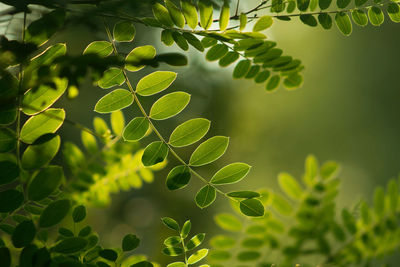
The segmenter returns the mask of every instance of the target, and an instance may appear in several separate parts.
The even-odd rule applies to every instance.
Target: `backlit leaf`
[[[83,53],[84,54],[96,54],[101,57],[106,57],[110,55],[113,51],[113,47],[111,43],[107,41],[94,41],[87,46]]]
[[[183,28],[185,24],[185,20],[184,16],[179,8],[170,0],[164,0],[166,7],[169,13],[171,18],[176,26],[180,27],[178,28]]]
[[[198,4],[198,6],[200,14],[200,25],[206,30],[210,28],[213,22],[213,8],[212,4],[201,1]]]
[[[303,192],[303,191],[300,185],[290,174],[286,173],[280,173],[278,177],[278,181],[281,188],[288,196],[294,199],[301,199]]]
[[[207,52],[206,57],[206,59],[210,61],[214,61],[219,59],[226,55],[227,51],[228,53],[228,48],[226,45],[222,44],[218,44],[214,46]]]
[[[208,131],[210,127],[211,122],[209,120],[201,118],[195,118],[197,119],[192,119],[185,122],[175,128],[170,137],[169,142],[172,146],[179,147],[187,146],[196,142],[200,140]]]
[[[194,264],[200,261],[206,257],[208,253],[208,249],[202,249],[193,254],[188,258],[188,264]]]
[[[186,248],[188,251],[192,250],[197,247],[201,245],[205,237],[205,235],[203,232],[192,237],[186,244]]]
[[[198,21],[198,15],[196,7],[190,2],[181,0],[181,5],[183,14],[185,18],[186,22],[190,28],[194,29],[197,27]]]
[[[134,48],[126,57],[125,59],[126,63],[125,67],[128,71],[132,71],[132,72],[141,70],[145,67],[146,63],[154,58],[156,54],[156,51],[154,47],[150,45],[145,45],[147,46],[142,46]]]
[[[179,224],[173,219],[168,217],[165,217],[161,219],[164,225],[171,229],[176,231],[179,232],[180,230]]]
[[[259,18],[253,27],[253,32],[258,32],[267,29],[272,26],[273,22],[273,21],[272,17],[268,16],[263,16]]]
[[[129,122],[124,129],[122,135],[125,141],[137,141],[144,137],[149,128],[149,124],[148,120],[144,117],[136,117]]]
[[[111,92],[104,96],[97,102],[94,110],[99,113],[110,113],[115,111],[120,110],[129,106],[133,103],[134,99],[134,98],[131,92],[127,90],[123,89],[115,89],[115,90]]]
[[[241,221],[237,219],[238,218],[228,213],[222,213],[215,216],[214,219],[217,225],[224,230],[235,232],[239,232],[241,231],[243,226],[242,225]]]
[[[186,186],[189,182],[191,177],[191,173],[189,168],[187,166],[181,165],[173,168],[169,173],[166,180],[166,185],[169,190],[174,190],[182,188]]]
[[[264,215],[264,207],[261,202],[260,200],[252,198],[253,199],[249,199],[243,200],[240,202],[240,211],[244,214],[251,217],[260,217]]]
[[[176,78],[177,74],[173,72],[165,71],[156,71],[142,78],[138,83],[136,89],[136,91],[139,95],[146,96],[152,95],[162,91],[169,87]]]
[[[220,31],[224,31],[227,27],[229,23],[230,17],[230,11],[229,4],[226,3],[225,2],[221,8],[220,17],[219,21]]]
[[[152,8],[154,16],[160,23],[168,27],[172,27],[174,26],[174,22],[173,22],[171,17],[166,7],[165,7],[159,3],[155,3]]]
[[[190,100],[190,95],[184,92],[173,92],[162,97],[155,102],[151,108],[150,113],[150,118],[156,120],[164,120],[174,116],[180,113],[188,104]]]
[[[110,68],[104,72],[102,77],[98,82],[98,86],[104,89],[106,89],[116,86],[122,85],[125,81],[125,77],[122,70],[119,68],[114,67]]]
[[[248,173],[249,172],[251,167],[248,165],[244,163],[233,163],[231,164],[226,166],[219,170],[212,178],[210,182],[217,185],[224,184],[229,184],[238,182],[244,178]]]
[[[380,26],[384,21],[384,15],[382,11],[379,7],[375,6],[374,6],[368,9],[368,15],[370,22],[373,26]]]
[[[60,136],[53,134],[47,134],[40,137],[31,145],[27,147],[22,156],[21,164],[23,169],[28,170],[38,169],[44,166],[50,162],[55,156],[59,150],[61,141]]]
[[[216,192],[215,188],[210,185],[207,185],[203,187],[196,193],[195,200],[198,207],[202,208],[202,209],[207,207],[213,203],[215,201],[216,197]]]
[[[352,30],[352,25],[349,17],[346,13],[342,12],[335,14],[335,21],[338,28],[343,34],[347,36],[351,34]]]
[[[119,22],[114,25],[113,32],[114,40],[118,42],[130,42],[134,39],[136,32],[136,30],[134,26],[131,22],[127,21],[121,21],[123,22]]]
[[[161,141],[155,141],[146,147],[142,156],[142,162],[144,166],[151,166],[164,161],[166,158],[168,154],[169,150],[168,146],[163,142]]]
[[[197,147],[191,156],[189,161],[190,165],[195,166],[200,166],[205,165],[214,161],[221,157],[225,152],[228,146],[229,142],[229,138],[222,136],[215,136],[205,141]]]

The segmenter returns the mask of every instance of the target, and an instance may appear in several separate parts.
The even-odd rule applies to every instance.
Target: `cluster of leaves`
[[[352,211],[344,207],[337,217],[335,206],[335,200],[340,182],[337,177],[339,168],[335,162],[330,161],[325,163],[320,167],[315,157],[310,156],[306,159],[305,172],[301,184],[288,173],[279,173],[278,180],[281,189],[285,193],[285,197],[279,193],[268,190],[260,190],[263,202],[269,211],[263,218],[257,218],[244,221],[232,214],[222,213],[215,216],[215,222],[222,229],[232,233],[215,235],[209,242],[213,248],[207,258],[215,266],[225,266],[229,264],[238,262],[254,266],[270,266],[274,264],[285,266],[292,266],[299,263],[303,266],[313,266],[317,264],[339,266],[348,266],[352,264],[364,264],[388,254],[400,247],[400,240],[398,232],[399,221],[398,217],[399,207],[399,183],[394,179],[389,182],[386,195],[381,187],[376,189],[372,207],[362,200]],[[278,255],[273,257],[280,260],[271,262],[271,255]],[[234,210],[237,211],[237,207],[233,205]]]
[[[188,236],[190,232],[191,228],[191,221],[189,220],[186,221],[181,228],[177,222],[173,219],[165,216],[162,220],[163,224],[170,229],[176,232],[178,235],[171,236],[165,239],[164,242],[165,247],[162,251],[164,254],[173,257],[184,255],[184,262],[180,261],[174,262],[167,265],[167,267],[185,267],[196,264],[202,260],[206,257],[208,253],[208,249],[201,249],[195,252],[188,257],[187,253],[190,251],[195,249],[201,245],[205,238],[205,233],[196,234],[186,242],[185,240]],[[204,264],[199,267],[210,267],[208,264]]]

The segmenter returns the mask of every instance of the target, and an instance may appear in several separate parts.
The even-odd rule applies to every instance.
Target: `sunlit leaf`
[[[204,240],[205,236],[205,235],[203,232],[192,237],[186,244],[186,248],[188,251],[192,250],[197,247],[201,245]]]
[[[219,59],[226,55],[227,51],[228,53],[228,48],[226,45],[222,44],[218,44],[214,46],[207,52],[206,57],[206,59],[210,61],[214,61]]]
[[[382,11],[379,7],[375,6],[368,8],[368,15],[370,22],[373,26],[380,26],[384,21],[384,15]]]
[[[154,47],[150,45],[145,45],[147,46],[142,46],[134,48],[126,57],[125,59],[126,63],[125,68],[126,69],[133,72],[138,71],[144,68],[147,62],[151,60],[155,57],[156,53],[156,51]]]
[[[219,21],[220,30],[223,31],[227,28],[229,23],[230,17],[230,10],[229,5],[226,1],[221,8],[220,16]]]
[[[113,47],[111,43],[107,41],[94,41],[87,46],[83,53],[84,54],[96,54],[101,57],[106,57],[110,55],[113,51]]]
[[[156,71],[142,78],[138,83],[136,89],[136,91],[139,95],[146,96],[152,95],[162,91],[169,87],[176,78],[177,74],[173,72],[165,71]]]
[[[343,34],[347,36],[351,34],[352,30],[352,26],[351,21],[347,13],[342,12],[335,14],[335,21],[338,28]]]
[[[118,42],[130,42],[134,39],[136,32],[136,30],[134,26],[131,22],[127,21],[122,21],[120,22],[119,22],[114,25],[113,32],[114,40]]]
[[[241,221],[237,219],[238,218],[228,213],[222,213],[215,216],[214,219],[217,225],[224,230],[235,232],[237,232],[241,231],[243,226],[242,225]]]
[[[267,29],[272,26],[273,22],[273,21],[272,17],[268,16],[263,16],[259,18],[253,27],[253,32],[258,32]]]
[[[207,207],[213,203],[215,201],[216,197],[216,191],[214,187],[210,185],[207,185],[203,187],[196,193],[195,200],[198,207],[202,208],[202,209]]]
[[[160,23],[168,27],[173,27],[174,23],[166,7],[165,7],[159,3],[155,3],[152,8],[154,16]]]
[[[184,16],[181,11],[172,1],[168,0],[164,0],[166,7],[168,10],[169,14],[175,25],[179,27],[179,28],[183,28],[185,24],[185,20]]]
[[[288,196],[294,199],[301,199],[303,192],[303,191],[300,185],[290,174],[286,173],[280,173],[278,177],[278,181],[281,188]]]
[[[102,78],[97,82],[99,87],[106,89],[116,86],[122,85],[125,81],[125,77],[122,70],[119,68],[112,67],[104,72]]]
[[[247,199],[240,201],[240,211],[244,214],[251,217],[259,217],[264,215],[264,207],[261,202],[260,200],[252,198],[253,199]]]
[[[233,163],[231,164],[226,166],[219,170],[212,178],[210,182],[217,185],[224,184],[229,184],[238,182],[244,178],[248,173],[249,172],[251,167],[247,164],[243,163]]]
[[[208,253],[208,249],[202,249],[193,254],[188,258],[188,264],[194,264],[200,261],[206,257]]]
[[[210,127],[211,122],[209,120],[201,118],[195,118],[197,119],[192,119],[185,122],[175,128],[170,137],[169,142],[172,146],[179,147],[187,146],[196,142],[200,140],[208,131]]]
[[[164,225],[171,229],[176,231],[179,232],[180,230],[179,224],[173,219],[169,217],[165,217],[161,219]]]
[[[183,14],[185,18],[186,22],[190,28],[194,29],[197,27],[198,21],[198,15],[196,7],[190,2],[181,0],[181,5]]]
[[[225,152],[228,146],[229,142],[229,138],[222,136],[215,136],[205,141],[197,147],[191,156],[189,161],[190,165],[195,166],[200,166],[205,165],[214,161],[221,157]]]
[[[143,138],[148,130],[149,128],[149,124],[148,120],[144,117],[136,117],[129,122],[124,129],[122,135],[125,141],[137,141]]]
[[[123,89],[115,89],[115,90],[102,97],[96,104],[94,110],[99,113],[110,113],[115,111],[120,110],[129,106],[133,103],[134,99],[134,98],[131,92],[127,90]]]
[[[190,95],[184,92],[173,92],[162,97],[155,102],[152,106],[150,112],[150,118],[156,120],[164,120],[174,116],[180,113],[188,104],[190,100]]]
[[[144,166],[151,166],[164,161],[166,158],[168,154],[169,150],[168,146],[163,142],[161,141],[155,141],[147,146],[144,151],[142,158],[142,162]]]
[[[201,1],[198,3],[198,6],[200,14],[200,25],[206,30],[210,28],[213,22],[213,5],[207,2]]]

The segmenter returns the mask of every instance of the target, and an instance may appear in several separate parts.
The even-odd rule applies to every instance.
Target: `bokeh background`
[[[300,178],[303,172],[304,160],[308,154],[314,154],[320,161],[333,160],[340,162],[342,183],[338,206],[354,206],[361,197],[371,201],[373,190],[376,186],[384,186],[387,180],[398,175],[400,168],[400,84],[399,79],[400,67],[400,28],[385,16],[385,23],[380,27],[367,26],[363,28],[355,26],[351,37],[344,37],[335,27],[327,32],[320,26],[312,28],[303,24],[296,18],[289,22],[277,21],[266,33],[269,39],[276,41],[285,54],[301,59],[305,66],[303,87],[295,91],[287,91],[282,88],[271,94],[266,92],[263,85],[256,85],[252,81],[231,79],[232,68],[222,69],[215,63],[206,62],[203,55],[192,48],[187,53],[190,65],[174,69],[162,64],[161,69],[179,72],[177,80],[169,90],[183,90],[192,94],[192,101],[186,111],[175,119],[158,124],[164,135],[168,135],[176,125],[192,117],[204,117],[212,121],[210,134],[231,136],[229,148],[225,156],[207,168],[199,170],[207,177],[226,164],[237,161],[243,161],[254,166],[245,181],[234,187],[255,189],[263,187],[278,189],[276,178],[279,172],[284,171]],[[103,208],[90,208],[89,219],[101,236],[103,245],[117,246],[124,235],[129,232],[134,233],[142,238],[141,252],[148,254],[151,259],[164,264],[168,259],[160,254],[162,241],[170,232],[161,225],[160,218],[166,216],[174,217],[182,223],[186,219],[191,219],[194,231],[212,233],[217,231],[212,217],[215,213],[229,209],[229,203],[220,197],[213,206],[205,210],[198,209],[193,200],[194,195],[201,185],[194,177],[188,187],[180,191],[170,192],[165,186],[165,178],[173,163],[173,158],[165,170],[157,172],[154,183],[145,185],[140,189],[114,195],[110,206]],[[94,18],[74,24],[58,35],[53,42],[65,41],[69,43],[68,51],[72,54],[81,53],[89,42],[106,38],[100,22]],[[92,128],[93,110],[96,101],[107,92],[86,82],[80,89],[80,96],[74,101],[63,99],[60,105],[66,106],[68,118]],[[160,42],[160,30],[137,25],[137,33],[133,46],[152,44],[161,52],[182,52],[175,45],[166,49]],[[65,124],[60,132],[68,139],[79,144],[79,131]],[[134,84],[142,77],[153,70],[149,68],[130,76]],[[241,10],[247,10],[260,1],[242,1]],[[187,159],[195,146],[179,151]],[[129,118],[135,116],[135,111],[125,110],[125,115]],[[131,11],[142,15],[143,9],[135,9],[135,3]],[[150,100],[145,107],[150,108]]]

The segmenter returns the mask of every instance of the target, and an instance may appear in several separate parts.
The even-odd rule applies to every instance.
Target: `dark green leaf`
[[[342,12],[338,13],[337,13],[335,17],[335,21],[338,28],[343,34],[347,36],[351,34],[352,30],[352,26],[351,21],[349,17],[346,13]]]
[[[173,219],[169,217],[164,217],[160,220],[162,220],[163,224],[169,228],[178,232],[180,231],[180,228],[178,223]]]
[[[234,62],[239,58],[239,54],[237,52],[231,51],[227,53],[219,60],[219,65],[222,67],[226,67],[233,63]]]
[[[33,240],[36,234],[36,230],[35,226],[31,220],[27,220],[29,221],[24,221],[17,225],[12,235],[12,242],[15,248],[21,248],[26,246],[30,244]]]
[[[169,173],[166,180],[166,185],[169,190],[173,190],[180,189],[186,186],[189,182],[191,177],[191,173],[189,168],[187,166],[181,165],[173,168]]]
[[[243,200],[240,202],[240,211],[245,215],[253,217],[260,217],[264,215],[264,207],[261,202],[257,199],[251,198],[253,199],[249,199]]]
[[[153,267],[155,266],[151,263],[147,261],[143,261],[136,263],[130,266],[131,267]]]
[[[113,251],[115,250],[109,249],[104,249],[99,252],[99,256],[110,261],[115,262],[117,260],[118,256],[117,252]]]
[[[207,52],[206,57],[206,59],[210,61],[214,61],[219,59],[226,55],[228,51],[228,47],[224,44],[218,44],[214,46]]]
[[[63,199],[52,202],[48,205],[43,211],[39,219],[39,226],[45,228],[50,227],[57,224],[63,220],[68,213],[70,209],[71,205],[70,201],[67,199]]]
[[[256,198],[262,196],[258,193],[253,191],[234,191],[226,194],[228,195],[226,196],[237,198]]]
[[[151,166],[164,161],[166,158],[168,154],[169,150],[168,146],[163,142],[161,141],[155,141],[146,147],[142,156],[142,162],[144,166]]]
[[[19,176],[20,172],[18,165],[16,163],[9,161],[0,161],[0,185],[7,184],[15,180]]]
[[[183,249],[179,247],[167,247],[162,250],[163,254],[170,256],[178,256],[182,254],[183,254]]]
[[[204,48],[201,42],[197,37],[190,33],[186,32],[185,31],[182,35],[187,41],[187,42],[199,51],[202,52],[204,51]]]
[[[70,230],[66,228],[62,227],[61,227],[58,229],[58,233],[63,236],[66,237],[73,237],[74,235],[74,233]]]
[[[123,251],[131,251],[135,249],[139,246],[140,242],[140,239],[135,235],[131,234],[127,234],[123,239],[122,243],[122,247]]]
[[[368,15],[370,22],[373,26],[380,26],[384,21],[384,16],[382,11],[379,7],[375,6],[374,6],[368,9]]]
[[[216,197],[216,191],[214,187],[210,185],[207,185],[203,187],[196,193],[195,200],[198,207],[202,208],[202,209],[207,207],[213,203],[215,201]]]
[[[249,172],[251,167],[247,164],[243,163],[233,163],[231,164],[226,166],[219,170],[212,178],[210,182],[213,184],[219,185],[224,184],[229,184],[238,182],[244,178],[248,173]]]
[[[280,77],[279,75],[275,75],[271,77],[268,81],[266,85],[266,89],[268,92],[272,92],[276,90],[278,88],[280,81]]]
[[[183,35],[178,32],[174,31],[172,34],[173,39],[175,42],[182,50],[187,51],[189,48],[187,40],[183,37]]]
[[[2,267],[10,267],[11,265],[11,256],[9,248],[5,247],[0,247],[0,258],[2,261]]]
[[[80,222],[84,220],[86,216],[86,210],[85,206],[81,205],[74,207],[74,209],[72,215],[73,221],[76,223]]]
[[[165,29],[165,30],[162,31],[161,36],[161,41],[167,46],[172,46],[174,44],[174,40],[172,34],[173,32],[170,30]]]
[[[239,61],[235,68],[233,72],[233,76],[236,80],[237,79],[244,77],[247,73],[248,72],[251,65],[251,61],[249,60],[242,60],[240,61]]]
[[[12,189],[0,192],[0,212],[11,212],[15,210],[20,207],[24,199],[24,198],[23,194],[19,191]]]
[[[327,30],[331,29],[332,25],[332,19],[330,15],[326,13],[323,13],[318,15],[318,20],[322,27]]]
[[[201,245],[205,237],[205,235],[203,232],[192,237],[186,244],[186,249],[189,251]]]
[[[88,243],[89,242],[85,239],[81,237],[71,237],[65,239],[61,241],[55,246],[51,249],[55,252],[65,254],[70,254],[78,252],[84,249]]]
[[[35,174],[31,181],[28,185],[27,194],[29,199],[35,201],[39,201],[47,197],[53,193],[59,186],[64,177],[63,169],[59,166],[49,166],[39,171],[37,174]]]
[[[118,42],[129,42],[133,41],[134,38],[136,33],[136,30],[134,26],[131,22],[127,21],[121,21],[123,22],[119,22],[114,25],[113,32],[114,40]]]
[[[17,142],[17,138],[15,132],[10,129],[6,128],[0,128],[0,153],[8,152],[12,150],[16,147]]]
[[[337,6],[341,9],[345,8],[350,4],[351,0],[337,0]]]
[[[305,15],[300,15],[300,20],[305,24],[312,27],[316,27],[318,24],[318,23],[314,16],[309,14],[303,14]]]

